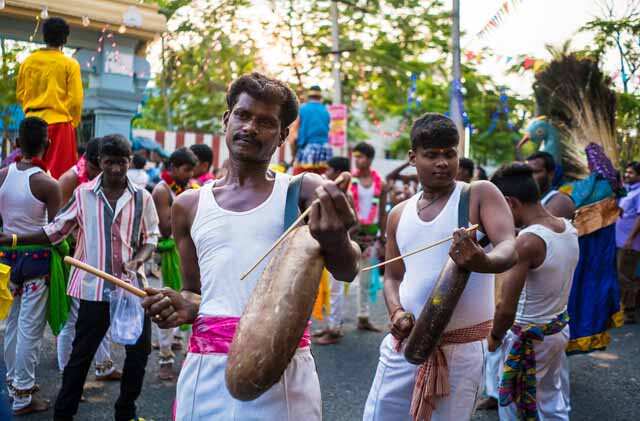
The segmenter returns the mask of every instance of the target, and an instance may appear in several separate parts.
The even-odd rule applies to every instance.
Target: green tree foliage
[[[618,69],[622,83],[622,92],[617,93],[616,110],[617,141],[620,155],[620,165],[624,166],[629,161],[640,159],[640,95],[638,95],[638,83],[633,83],[640,75],[640,12],[640,1],[635,0],[626,3],[624,10],[617,10],[613,1],[602,2],[602,12],[600,16],[586,23],[580,30],[594,34],[592,47],[587,49],[585,53],[591,55],[597,60],[602,60],[605,54],[611,51],[616,52]]]
[[[616,9],[613,1],[602,2],[602,16],[589,21],[580,30],[584,32],[589,32],[594,34],[591,51],[598,61],[606,53],[612,50],[617,53],[620,72],[624,93],[628,93],[632,88],[630,84],[640,69],[640,44],[638,40],[640,36],[640,2],[634,0],[627,3],[626,7],[620,17],[616,17]]]
[[[0,37],[0,53],[1,57],[0,68],[0,119],[4,128],[4,132],[0,134],[0,142],[1,152],[6,152],[8,145],[8,128],[11,118],[11,110],[10,106],[17,103],[16,94],[16,85],[19,69],[19,64],[17,60],[17,56],[23,49],[21,45],[13,41],[9,41]]]
[[[619,149],[620,163],[622,168],[628,163],[635,160],[640,160],[640,95],[620,93],[617,99],[617,141]]]
[[[190,13],[181,13],[180,7],[188,2],[180,0],[163,2],[163,11],[168,15],[170,27],[176,28],[164,36],[164,64],[163,71],[157,75],[155,82],[156,88],[146,100],[140,118],[135,121],[136,126],[157,129],[194,130],[208,132],[215,132],[221,128],[221,116],[226,109],[225,100],[225,91],[229,82],[240,75],[251,71],[259,64],[256,43],[251,37],[247,22],[237,15],[238,10],[250,5],[250,0],[211,1],[208,7],[200,9],[190,9]],[[170,108],[170,122],[168,117]]]
[[[404,158],[409,144],[407,134],[411,119],[427,111],[447,112],[449,105],[450,61],[450,13],[443,1],[401,0],[338,0],[340,66],[343,92],[342,101],[352,108],[364,104],[366,118],[372,121],[399,118],[404,132],[391,148],[392,155]],[[236,75],[253,70],[266,70],[257,49],[266,47],[266,40],[254,39],[256,31],[248,30],[239,10],[249,5],[250,1],[228,0],[209,0],[209,7],[194,11],[188,16],[181,16],[182,0],[163,0],[161,6],[169,15],[172,38],[181,42],[167,41],[165,76],[159,75],[155,85],[160,89],[166,81],[173,125],[177,129],[215,130],[225,107],[223,99],[224,88]],[[284,71],[276,76],[287,78],[301,95],[308,86],[330,79],[333,59],[331,32],[331,0],[273,0],[271,4],[276,20],[262,19],[263,31],[271,36],[270,45],[277,45],[284,60],[279,65]],[[482,162],[510,160],[514,158],[514,141],[519,135],[507,127],[506,117],[502,115],[494,131],[488,134],[492,114],[499,106],[499,89],[489,77],[479,75],[474,67],[464,66],[465,107],[476,130],[472,137],[473,156]],[[158,90],[145,104],[142,118],[136,125],[152,128],[166,128],[166,105]],[[518,127],[523,123],[516,118],[532,108],[531,103],[515,99],[509,93],[511,110],[508,119]],[[366,135],[356,118],[349,118],[349,138],[352,142],[365,139]],[[420,102],[419,106],[407,109],[407,99],[412,74],[418,75],[416,97]]]

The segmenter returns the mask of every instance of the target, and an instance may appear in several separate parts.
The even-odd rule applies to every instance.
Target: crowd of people
[[[266,261],[241,281],[241,275],[286,231],[286,215],[310,210],[306,224],[324,262],[330,306],[326,328],[313,335],[317,345],[336,344],[344,334],[345,288],[357,278],[357,328],[366,331],[384,330],[370,321],[371,285],[380,282],[389,318],[389,332],[384,338],[363,415],[363,420],[470,420],[483,387],[499,409],[500,419],[570,419],[569,369],[565,350],[569,341],[567,305],[580,253],[578,234],[571,222],[575,207],[570,197],[552,187],[553,158],[541,151],[520,162],[503,165],[487,180],[486,172],[458,154],[459,134],[454,122],[440,113],[427,113],[412,122],[409,161],[384,177],[373,168],[376,149],[365,141],[352,147],[352,159],[331,156],[326,147],[325,114],[317,115],[319,91],[314,88],[311,103],[299,108],[297,97],[285,83],[257,73],[242,76],[230,83],[223,123],[229,159],[221,175],[212,173],[213,151],[202,144],[174,150],[155,184],[145,169],[145,156],[133,153],[130,142],[118,133],[90,140],[79,160],[67,161],[76,152],[74,139],[61,134],[76,124],[78,92],[72,79],[54,78],[45,83],[38,66],[51,66],[61,73],[78,71],[59,51],[70,31],[62,19],[52,18],[43,23],[47,47],[28,58],[20,88],[26,114],[19,131],[20,156],[0,171],[0,262],[11,267],[9,287],[14,298],[3,335],[6,384],[14,416],[49,410],[49,402],[39,396],[36,375],[40,345],[48,322],[57,338],[58,364],[63,376],[53,409],[54,420],[72,420],[76,414],[93,360],[97,380],[120,381],[120,394],[115,404],[115,420],[141,420],[136,409],[153,343],[157,344],[160,380],[177,380],[173,417],[177,420],[319,420],[323,417],[320,387],[307,333],[296,339],[297,348],[281,378],[255,401],[235,400],[225,381],[227,356],[240,320],[262,275]],[[629,164],[624,175],[628,193],[620,202],[621,215],[616,227],[622,301],[628,322],[634,321],[638,292],[638,267],[640,252],[640,163]],[[452,314],[443,332],[423,331],[440,335],[436,349],[418,365],[404,353],[413,333],[436,314],[422,314],[426,303]],[[314,133],[298,146],[293,177],[269,166],[275,153],[289,138],[291,126],[302,136]],[[60,257],[68,255],[145,290],[146,298],[137,300],[101,277],[73,266],[66,272]],[[437,289],[448,272],[442,270],[450,261],[469,277],[455,304],[440,308],[453,291]],[[121,372],[111,358],[111,342],[125,345],[126,355]],[[424,245],[453,235],[449,245],[406,256]],[[363,267],[390,259],[381,281]],[[35,90],[51,86],[55,113]],[[189,348],[182,367],[176,367],[175,350]],[[160,271],[147,279],[149,262],[160,260]],[[268,321],[252,329],[269,330]],[[410,166],[416,173],[402,174]]]

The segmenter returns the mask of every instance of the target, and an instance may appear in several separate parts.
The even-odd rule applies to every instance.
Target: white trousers
[[[358,318],[369,318],[369,288],[371,280],[372,271],[367,271],[358,273]],[[376,252],[375,246],[369,246],[362,252],[360,260],[360,267],[363,268],[369,266],[373,256]]]
[[[73,341],[75,337],[75,327],[77,320],[80,300],[71,296],[71,304],[68,318],[63,328],[57,338],[57,354],[59,371],[63,371],[69,360],[72,349]],[[96,375],[109,375],[115,368],[111,359],[111,338],[110,327],[105,336],[101,342],[95,355]]]
[[[330,301],[330,313],[328,319],[328,325],[330,329],[339,329],[343,326],[345,296],[344,291],[344,282],[336,280],[333,275],[329,274],[330,282],[331,280]]]
[[[569,326],[567,325],[563,330],[553,335],[546,336],[543,341],[534,341],[534,347],[536,358],[536,377],[537,381],[536,392],[537,408],[540,421],[568,421],[570,410],[568,373],[569,371],[568,358],[565,353],[566,348],[569,338]],[[499,407],[500,420],[518,420],[516,404],[512,404],[507,407]],[[509,351],[516,337],[510,330],[503,341],[503,361],[505,361]],[[499,372],[502,373],[502,365]]]
[[[402,351],[396,352],[393,348],[393,337],[389,334],[384,339],[380,347],[380,358],[376,373],[365,405],[363,421],[411,421],[410,410],[415,378],[418,366],[407,362]],[[447,359],[449,373],[450,395],[436,401],[436,408],[432,415],[431,421],[462,421],[470,419],[475,408],[475,403],[483,382],[484,361],[486,350],[483,340],[469,343],[446,346],[442,348]]]
[[[46,314],[48,298],[48,286],[43,278],[25,281],[20,288],[10,282],[9,287],[14,297],[6,324],[4,343],[4,358],[7,369],[6,380],[16,391],[24,391],[32,389],[35,385],[35,371],[39,361],[39,354],[41,342],[46,324]],[[19,410],[31,404],[31,394],[20,396],[15,396],[13,404],[13,410]]]
[[[315,362],[308,347],[298,349],[280,381],[257,399],[246,402],[234,399],[228,392],[225,381],[226,354],[188,354],[180,373],[177,386],[176,411],[176,421],[320,421],[322,417],[322,408],[319,382],[315,367]]]
[[[501,366],[503,362],[503,355],[502,346],[493,352],[487,351],[485,366],[485,392],[487,396],[495,399],[499,399],[498,389],[500,380]]]

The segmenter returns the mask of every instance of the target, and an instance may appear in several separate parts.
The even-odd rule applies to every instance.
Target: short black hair
[[[144,156],[138,153],[137,153],[133,155],[132,163],[134,168],[137,169],[144,169],[147,160]]]
[[[175,150],[170,156],[169,160],[171,167],[176,168],[184,165],[188,165],[195,166],[197,163],[197,157],[188,147],[182,147]]]
[[[204,144],[195,144],[190,146],[190,149],[196,156],[199,162],[206,162],[209,164],[207,168],[210,168],[213,161],[213,151],[208,145]]]
[[[469,171],[470,174],[473,175],[475,167],[475,165],[474,161],[468,158],[464,157],[460,158],[459,159],[459,167]]]
[[[132,154],[131,143],[123,136],[119,134],[112,134],[102,137],[100,142],[99,151],[99,155],[101,158],[105,156],[113,156],[130,158]]]
[[[351,168],[350,167],[350,161],[348,158],[344,157],[332,157],[327,163],[328,166],[336,171],[341,173],[344,172],[350,172]]]
[[[87,142],[84,155],[86,160],[99,168],[100,144],[102,137],[94,137]]]
[[[19,128],[19,136],[18,143],[23,154],[32,157],[43,151],[46,148],[48,139],[48,126],[45,120],[37,117],[26,117],[21,121]]]
[[[358,152],[361,153],[367,157],[367,158],[372,159],[375,157],[375,150],[373,146],[365,142],[359,142],[353,149],[354,152]]]
[[[553,157],[550,153],[543,151],[538,151],[526,158],[526,161],[530,161],[538,159],[542,160],[544,167],[547,172],[555,172],[556,165]]]
[[[414,121],[410,134],[411,142],[411,146],[414,151],[419,147],[426,148],[435,148],[456,147],[459,142],[459,135],[458,130],[454,122],[449,118],[442,114],[429,112],[424,114]]]
[[[255,99],[280,106],[280,112],[281,128],[288,128],[296,119],[298,115],[298,101],[294,92],[284,83],[276,79],[271,78],[256,72],[239,77],[232,82],[226,94],[226,99],[228,110],[231,111],[236,104],[241,94],[246,93]]]
[[[478,166],[477,168],[478,176],[478,180],[488,180],[488,176],[486,171],[482,166]]]
[[[640,162],[636,161],[632,161],[627,164],[626,168],[631,168],[635,173],[640,174]]]
[[[42,27],[43,37],[46,44],[55,47],[59,47],[65,45],[70,32],[70,27],[64,19],[57,17],[53,17],[45,20]]]
[[[540,191],[538,185],[533,177],[533,171],[530,166],[524,163],[513,163],[501,166],[491,178],[491,182],[496,185],[505,197],[509,196],[517,199],[521,202],[531,204],[540,201]]]

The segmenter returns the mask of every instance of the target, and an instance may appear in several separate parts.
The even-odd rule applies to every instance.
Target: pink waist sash
[[[228,354],[240,317],[198,316],[193,325],[189,346],[189,352],[199,354],[208,354],[217,353]],[[311,342],[310,331],[310,326],[311,322],[309,322],[298,345],[299,348],[309,347]]]

